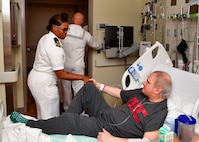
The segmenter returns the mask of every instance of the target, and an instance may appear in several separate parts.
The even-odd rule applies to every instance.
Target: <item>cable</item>
[[[132,114],[131,112],[124,120],[118,123],[112,123],[114,124],[110,123],[106,123],[109,125],[114,126],[118,126],[123,124],[129,119]],[[152,102],[145,102],[142,104],[142,102],[147,98],[145,98],[138,104],[137,104],[133,110],[134,113],[135,111],[140,105],[151,104],[155,104]]]
[[[108,125],[114,126],[118,126],[123,124],[129,119],[132,114],[129,114],[128,117],[125,118],[122,122],[118,123],[113,123],[115,124],[108,123]]]

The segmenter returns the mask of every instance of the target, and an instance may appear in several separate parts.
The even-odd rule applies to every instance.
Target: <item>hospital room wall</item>
[[[94,0],[89,2],[90,12],[88,12],[93,14],[88,17],[91,18],[92,16],[92,23],[89,25],[93,25],[91,30],[93,34],[95,40],[96,40],[101,43],[102,43],[102,37],[104,30],[97,30],[96,25],[98,23],[105,23],[109,25],[135,26],[134,27],[134,43],[138,43],[140,41],[140,37],[141,17],[141,12],[146,1],[146,0],[137,1],[127,0],[125,2],[121,0],[108,0],[110,1],[102,0]],[[117,63],[124,63],[124,58],[120,59],[114,59],[106,58],[105,54],[103,51],[99,54],[95,51],[93,51],[92,58],[93,59],[88,61],[92,61],[92,66],[90,70],[91,71],[89,75],[90,75],[99,81],[108,84],[120,84],[122,76],[126,69],[128,65],[123,64],[117,65]],[[137,59],[137,54],[134,54],[126,59],[131,63],[133,63],[133,61]],[[97,62],[101,62],[101,64],[97,66]]]
[[[0,48],[0,72],[4,72],[4,52],[3,48]],[[5,84],[0,84],[0,89],[1,95],[0,93],[0,98],[4,103],[6,101],[6,97],[4,96],[6,96],[5,91]],[[0,47],[3,47],[3,37],[2,39],[3,35],[3,32],[0,32]],[[0,14],[0,31],[2,31],[2,14]],[[0,0],[0,8],[1,6],[2,0]]]
[[[13,90],[11,87],[13,94],[13,98],[14,103],[13,104],[15,108],[18,107],[20,108],[24,106],[24,98],[23,93],[27,93],[24,90],[24,85],[26,85],[26,83],[23,74],[25,74],[24,70],[22,65],[26,64],[24,58],[24,47],[25,41],[21,39],[24,39],[24,35],[25,29],[21,27],[25,27],[22,19],[24,18],[24,15],[22,14],[24,10],[23,1],[25,0],[11,0],[7,2],[18,2],[19,6],[18,17],[18,39],[18,43],[17,47],[13,47],[11,48],[12,56],[12,63],[14,68],[18,63],[19,65],[19,71],[17,79],[17,82],[12,83]],[[5,45],[3,38],[3,24],[5,24],[2,17],[3,17],[2,11],[0,9],[0,48],[0,72],[5,72],[4,59],[5,54],[4,43]],[[0,85],[0,89],[1,95],[0,93],[0,98],[3,102],[5,107],[5,114],[7,109],[6,106],[8,106],[8,108],[13,109],[9,106],[13,106],[10,104],[6,104],[6,99],[8,99],[8,95],[6,93],[6,85],[5,83],[1,83]],[[1,0],[0,2],[0,6],[2,9],[2,1],[4,0]],[[9,97],[11,98],[11,96],[9,93]]]
[[[185,52],[189,61],[191,61],[191,63],[189,66],[189,72],[195,72],[196,70],[195,58],[196,54],[197,43],[197,37],[196,39],[198,24],[198,17],[191,18],[187,18],[187,17],[182,20],[181,18],[170,18],[173,16],[181,13],[183,14],[187,14],[189,10],[189,6],[193,3],[186,3],[186,0],[176,1],[176,3],[172,5],[171,4],[171,0],[167,0],[166,7],[166,18],[165,23],[166,21],[165,34],[165,47],[167,47],[168,51],[168,53],[173,61],[175,62],[175,67],[182,69],[182,58],[181,54],[179,54],[176,47],[180,44],[182,37],[186,42],[188,46],[188,47]],[[183,36],[180,34],[183,33]]]

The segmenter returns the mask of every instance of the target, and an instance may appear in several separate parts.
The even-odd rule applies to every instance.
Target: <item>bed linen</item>
[[[91,137],[80,135],[74,135],[68,134],[70,135],[50,135],[52,142],[97,142],[97,139],[93,137]]]
[[[3,127],[2,132],[2,141],[0,142],[97,142],[97,139],[93,137],[91,137],[80,135],[70,135],[72,134],[64,135],[48,135],[42,132],[42,130],[37,128],[31,128],[22,123],[14,123],[10,121],[10,116],[6,116],[8,117],[5,117],[3,123],[2,122]],[[23,115],[25,117],[29,119],[32,119],[37,120],[33,117]]]

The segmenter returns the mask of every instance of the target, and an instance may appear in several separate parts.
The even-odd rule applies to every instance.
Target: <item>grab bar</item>
[[[14,71],[0,72],[0,83],[13,83],[19,80],[18,79],[19,67],[20,67],[19,62],[15,67]]]

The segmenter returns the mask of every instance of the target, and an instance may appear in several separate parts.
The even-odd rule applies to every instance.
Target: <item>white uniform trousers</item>
[[[79,90],[83,87],[84,83],[82,80],[62,80],[63,90],[64,95],[63,106],[64,110],[67,110],[69,105],[70,105],[73,98],[73,96],[75,96]],[[82,69],[77,69],[79,70],[75,69],[75,70],[73,69],[65,68],[65,70],[72,73],[84,75],[84,68]]]
[[[57,81],[56,77],[43,72],[39,72],[32,69],[28,77],[28,86],[34,98],[36,103],[37,113],[37,118],[40,119],[46,119],[54,117],[59,116],[60,112],[59,106],[60,107],[59,103],[60,103],[59,95],[57,85]]]

